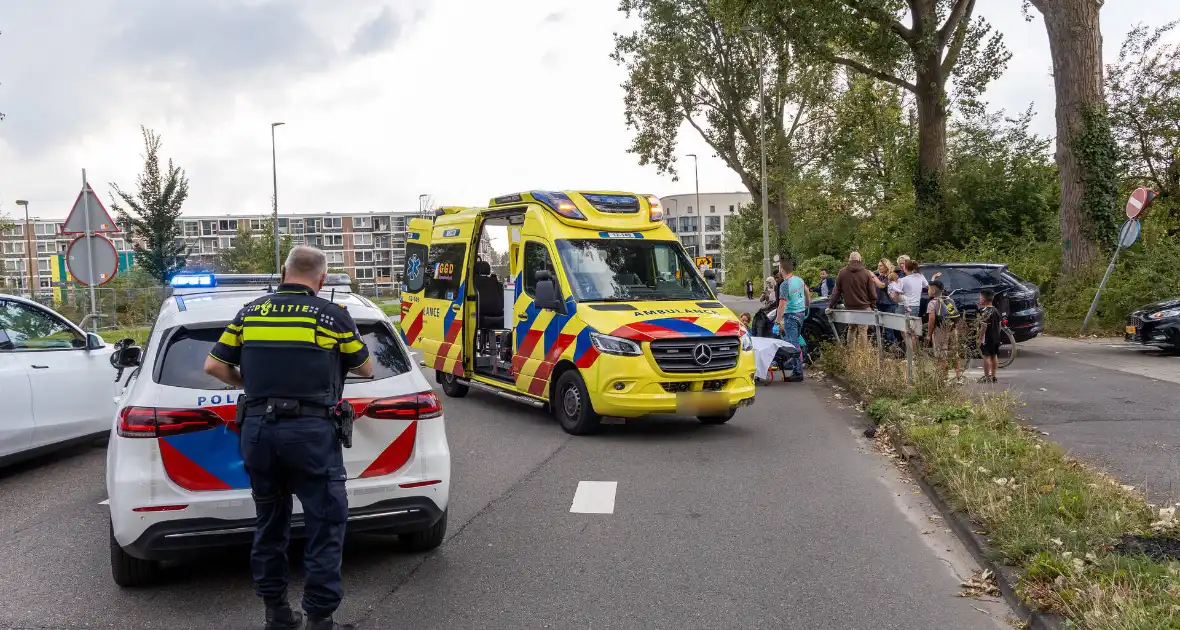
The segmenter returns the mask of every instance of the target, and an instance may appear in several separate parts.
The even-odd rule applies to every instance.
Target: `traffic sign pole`
[[[89,197],[86,193],[89,188],[86,175],[86,170],[82,168],[83,191],[85,222],[85,238],[89,239],[93,234],[90,218]],[[91,328],[93,333],[98,334],[97,313],[97,308],[93,283],[88,283],[91,308]],[[87,247],[87,256],[88,266],[92,269],[94,268],[92,247]]]
[[[1123,248],[1127,248],[1134,244],[1140,234],[1140,225],[1137,219],[1131,218],[1124,222],[1120,229],[1115,251],[1085,318],[1080,332],[1084,333],[1096,309],[1102,291],[1107,283],[1115,268],[1119,254]],[[1146,203],[1135,208],[1139,211],[1136,215],[1141,214],[1146,205]],[[1128,215],[1132,214],[1128,209]]]

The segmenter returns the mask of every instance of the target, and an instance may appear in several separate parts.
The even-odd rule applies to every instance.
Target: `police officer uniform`
[[[267,629],[301,628],[301,620],[287,605],[287,552],[292,511],[292,493],[301,500],[307,544],[305,556],[306,582],[302,606],[313,623],[327,618],[322,627],[332,628],[331,616],[342,600],[341,557],[348,508],[341,445],[331,418],[341,398],[346,372],[363,366],[370,358],[353,319],[343,307],[317,296],[312,287],[284,283],[275,292],[246,304],[224,332],[210,354],[217,361],[240,368],[244,391],[240,446],[258,515],[250,563],[256,590],[267,606]]]

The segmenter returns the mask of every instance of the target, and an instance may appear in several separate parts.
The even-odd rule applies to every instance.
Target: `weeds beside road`
[[[986,394],[972,400],[960,389],[948,384],[945,373],[929,357],[916,360],[914,386],[906,386],[904,361],[888,360],[881,371],[873,348],[828,347],[823,355],[822,368],[841,377],[867,402],[867,413],[887,432],[893,432],[918,451],[926,478],[945,494],[952,507],[965,513],[982,529],[996,559],[1020,569],[1019,593],[1034,606],[1060,613],[1080,628],[1119,630],[1180,627],[1180,564],[1172,554],[1180,552],[1180,529],[1175,518],[1175,507],[1162,509],[1151,506],[1134,489],[1069,458],[1061,448],[1015,421],[1016,403],[1006,395]]]

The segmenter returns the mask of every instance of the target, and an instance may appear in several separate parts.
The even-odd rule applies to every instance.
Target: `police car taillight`
[[[433,391],[428,391],[415,394],[404,395],[379,399],[366,406],[364,415],[371,418],[386,420],[414,420],[434,418],[442,415],[441,401]]]
[[[223,422],[220,417],[208,410],[202,409],[161,409],[141,407],[127,407],[120,412],[117,432],[119,436],[130,438],[154,438],[172,436],[204,430],[219,426]]]

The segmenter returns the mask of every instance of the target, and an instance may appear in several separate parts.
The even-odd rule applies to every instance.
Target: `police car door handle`
[[[47,365],[31,365],[32,368],[37,369],[47,369],[50,367]]]

